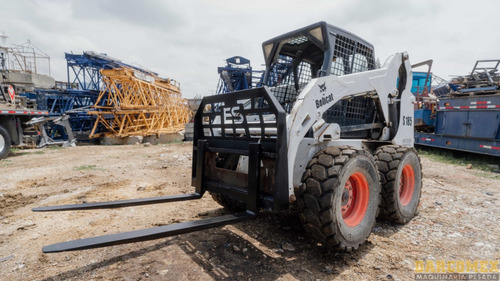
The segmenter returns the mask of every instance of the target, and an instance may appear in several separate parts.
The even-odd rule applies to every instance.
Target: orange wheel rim
[[[344,186],[342,194],[341,203],[341,207],[342,217],[346,225],[350,227],[354,227],[360,224],[364,217],[368,206],[369,198],[369,187],[368,182],[365,176],[361,172],[356,172],[350,176]]]
[[[400,178],[399,191],[399,198],[401,205],[406,206],[409,204],[413,196],[414,191],[415,187],[415,177],[413,168],[410,164],[406,164],[403,168]]]

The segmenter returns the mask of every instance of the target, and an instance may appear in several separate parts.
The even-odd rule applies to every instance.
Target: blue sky
[[[412,63],[434,58],[433,72],[446,80],[452,75],[464,75],[471,71],[475,61],[479,59],[500,59],[500,23],[499,18],[500,0],[457,1],[407,0],[334,0],[216,1],[152,1],[70,0],[58,1],[40,0],[36,1],[20,0],[12,1],[2,0],[2,16],[0,20],[0,30],[9,36],[8,43],[21,44],[28,39],[51,57],[51,75],[58,80],[67,80],[64,52],[94,51],[104,53],[128,63],[142,66],[179,81],[184,97],[211,95],[215,92],[218,80],[217,67],[223,65],[226,58],[237,55],[250,59],[255,69],[263,69],[261,43],[265,40],[315,22],[324,21],[352,32],[372,43],[375,47],[376,56],[383,62],[390,55],[396,52],[408,51]]]

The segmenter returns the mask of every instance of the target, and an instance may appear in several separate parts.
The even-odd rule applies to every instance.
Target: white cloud
[[[203,1],[199,0],[187,1],[124,1],[98,0],[82,1],[16,0],[3,3],[0,21],[0,28],[10,36],[9,42],[20,44],[29,39],[42,50],[51,56],[52,75],[59,80],[66,80],[65,52],[95,51],[104,53],[128,63],[137,64],[179,81],[185,97],[192,97],[196,94],[207,95],[214,92],[218,81],[217,67],[223,65],[226,58],[237,55],[251,59],[254,69],[261,69],[263,61],[261,43],[275,36],[312,23],[323,20],[352,32],[374,44],[377,56],[383,62],[391,53],[407,50],[413,63],[431,58],[434,59],[434,72],[445,79],[454,74],[466,74],[478,59],[499,58],[498,48],[500,39],[495,33],[500,27],[497,15],[500,5],[497,0],[459,1],[446,0],[442,1],[424,0],[417,1],[389,0],[370,1],[366,0],[325,0],[229,1],[221,0]]]

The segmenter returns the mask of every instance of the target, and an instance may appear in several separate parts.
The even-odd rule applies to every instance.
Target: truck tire
[[[7,157],[10,151],[11,145],[11,140],[9,132],[2,126],[0,126],[0,159],[3,159]]]
[[[309,162],[302,178],[302,184],[298,191],[298,206],[301,220],[307,232],[327,247],[350,251],[357,249],[369,236],[375,223],[378,212],[380,197],[379,175],[372,155],[365,150],[347,146],[340,147],[329,147],[317,153]]]
[[[382,189],[381,193],[380,218],[403,224],[407,223],[416,215],[421,195],[422,181],[422,169],[419,156],[414,148],[404,147],[393,145],[386,145],[378,148],[375,153],[376,162],[380,175]]]

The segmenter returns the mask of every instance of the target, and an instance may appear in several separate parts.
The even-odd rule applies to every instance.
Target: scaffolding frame
[[[104,86],[94,107],[96,111],[87,112],[97,118],[89,138],[99,137],[104,134],[95,133],[100,124],[108,130],[104,135],[112,135],[117,137],[159,135],[163,133],[178,132],[184,128],[185,123],[189,122],[191,114],[186,101],[181,95],[179,84],[174,80],[161,78],[155,75],[147,75],[130,68],[117,68],[113,69],[102,69],[101,73]],[[105,104],[100,106],[101,99],[107,97]]]
[[[35,74],[44,75],[50,76],[50,56],[45,53],[38,48],[29,40],[23,44],[19,45],[12,44],[9,50],[9,71],[17,71]]]

